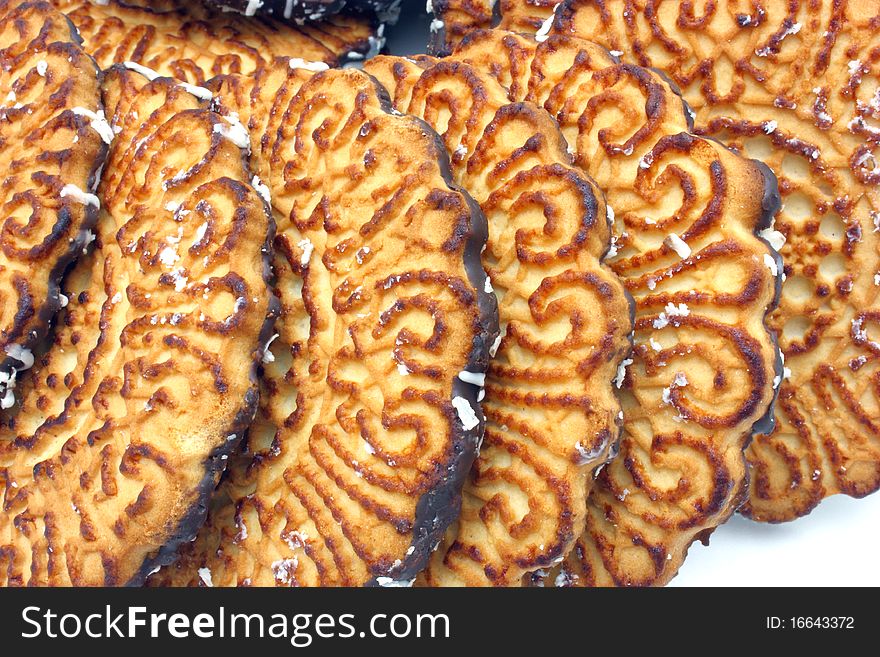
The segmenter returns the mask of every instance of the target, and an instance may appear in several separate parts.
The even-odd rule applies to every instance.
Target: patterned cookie
[[[601,470],[588,501],[586,529],[561,567],[551,573],[550,580],[563,585],[641,585],[666,583],[677,572],[693,540],[705,536],[732,514],[745,495],[746,467],[743,452],[754,426],[767,415],[782,373],[774,338],[763,322],[775,305],[782,272],[779,257],[756,233],[767,229],[778,204],[775,179],[766,167],[736,155],[719,144],[691,134],[681,98],[657,74],[635,65],[619,63],[602,47],[575,37],[555,36],[539,41],[496,29],[476,33],[466,38],[452,57],[493,73],[510,91],[511,99],[525,99],[542,107],[555,118],[574,153],[574,161],[596,180],[615,216],[613,243],[608,260],[636,301],[635,344],[632,361],[620,381],[625,420],[619,456]]]
[[[205,514],[205,506],[230,453],[254,415],[257,401],[256,369],[270,334],[273,304],[267,285],[269,244],[273,225],[264,201],[251,186],[244,156],[249,142],[243,127],[205,108],[207,102],[170,78],[149,82],[138,73],[116,67],[104,74],[104,101],[114,137],[98,194],[78,193],[81,202],[101,208],[92,255],[83,257],[65,284],[68,303],[46,355],[31,372],[20,412],[0,432],[0,488],[4,505],[0,517],[0,585],[115,585],[142,582],[148,572],[169,559],[179,543],[192,539]]]
[[[505,88],[487,74],[460,62],[378,56],[364,66],[388,88],[397,109],[423,118],[442,133],[456,180],[480,203],[489,223],[489,242],[482,258],[498,298],[501,333],[485,382],[487,426],[481,452],[465,485],[461,516],[437,551],[425,576],[430,585],[515,585],[534,570],[552,565],[568,553],[585,526],[587,498],[596,468],[605,463],[620,433],[621,410],[613,382],[624,358],[630,354],[631,305],[617,276],[601,263],[611,237],[604,199],[591,179],[574,166],[558,126],[544,110],[530,103],[509,101]]]
[[[336,64],[346,53],[366,51],[373,33],[371,22],[366,18],[347,16],[333,16],[323,21],[300,26],[287,24],[270,18],[246,17],[233,13],[208,10],[197,3],[157,2],[110,0],[100,4],[91,0],[52,0],[53,4],[71,19],[84,39],[84,47],[104,69],[115,63],[136,62],[164,75],[198,85],[217,74],[234,73],[250,74],[256,69],[270,64],[276,56],[285,56]]]
[[[80,47],[78,37],[67,19],[45,2],[4,2],[0,3],[0,157],[4,173],[0,194],[3,215],[0,230],[0,409],[11,409],[16,403],[17,374],[33,365],[33,352],[64,300],[57,287],[65,270],[85,246],[97,217],[97,208],[87,200],[98,182],[98,172],[106,153],[106,145],[113,136],[102,109],[97,67]]]
[[[198,541],[183,549],[177,564],[157,574],[151,583],[205,585],[404,585],[411,582],[458,513],[463,480],[476,455],[485,420],[478,400],[491,346],[497,334],[497,308],[479,259],[486,240],[486,221],[470,197],[452,186],[442,145],[424,122],[391,112],[384,90],[369,76],[355,69],[315,72],[280,61],[276,70],[259,77],[230,76],[213,82],[225,107],[239,115],[255,137],[252,158],[278,223],[275,264],[282,314],[266,362],[261,408],[243,454],[233,462]]]
[[[673,3],[612,0],[604,2],[571,2],[561,7],[554,32],[590,34],[626,59],[662,69],[681,87],[684,97],[694,109],[696,129],[770,165],[779,178],[783,207],[775,221],[787,276],[779,309],[770,318],[786,357],[787,376],[781,387],[775,430],[756,437],[748,453],[751,471],[750,497],[743,512],[757,520],[780,522],[807,514],[825,497],[839,492],[861,498],[880,486],[880,225],[880,1],[786,3],[718,1],[700,11]]]

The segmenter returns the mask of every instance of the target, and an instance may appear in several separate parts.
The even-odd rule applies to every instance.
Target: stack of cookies
[[[666,584],[679,570],[690,546],[739,512],[773,523],[802,516],[830,494],[866,495],[880,487],[880,337],[880,193],[880,5],[820,2],[817,10],[779,4],[712,3],[698,16],[690,5],[595,0],[468,2],[434,0],[428,55],[382,56],[383,20],[400,8],[381,2],[1,1],[0,6],[0,153],[7,162],[2,216],[0,367],[0,585],[385,586],[641,586]]]

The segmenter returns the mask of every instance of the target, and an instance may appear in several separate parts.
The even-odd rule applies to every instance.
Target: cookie
[[[65,270],[83,249],[97,217],[97,207],[83,200],[97,185],[99,169],[106,154],[106,145],[113,137],[102,110],[97,67],[80,47],[77,35],[67,19],[45,2],[0,3],[0,136],[0,158],[4,173],[0,194],[3,215],[0,227],[0,410],[14,412],[18,373],[33,366],[35,349],[64,300],[57,287]]]
[[[53,4],[71,19],[84,39],[84,47],[104,69],[115,63],[135,62],[165,75],[198,85],[215,75],[227,73],[251,73],[256,69],[270,64],[277,55],[335,64],[347,53],[365,51],[373,34],[370,20],[349,16],[333,16],[324,21],[302,26],[290,25],[270,18],[246,17],[233,13],[209,10],[196,3],[159,2],[125,2],[114,0],[101,4],[87,0],[52,0]]]
[[[613,381],[630,349],[631,305],[617,276],[600,262],[610,243],[610,227],[602,194],[584,171],[571,165],[567,146],[555,122],[544,110],[530,103],[510,101],[504,88],[488,75],[462,62],[380,57],[368,61],[364,68],[387,87],[397,110],[423,118],[442,133],[455,179],[479,202],[489,223],[489,242],[482,258],[498,298],[501,333],[485,381],[484,411],[488,420],[480,454],[465,485],[461,515],[432,559],[424,579],[429,585],[516,585],[532,571],[552,565],[567,554],[584,528],[587,498],[596,468],[606,462],[620,433],[621,409]]]
[[[778,203],[775,179],[766,167],[738,156],[718,144],[691,134],[681,98],[657,75],[639,66],[619,64],[604,48],[574,37],[553,36],[539,42],[504,31],[483,31],[468,36],[452,57],[491,72],[515,94],[544,108],[557,122],[574,152],[574,161],[596,180],[615,216],[613,243],[608,260],[636,302],[635,343],[632,360],[619,379],[625,418],[619,456],[600,471],[588,500],[586,529],[563,564],[550,573],[536,572],[533,579],[568,585],[644,585],[665,583],[677,572],[691,543],[725,521],[741,503],[747,480],[743,453],[754,426],[767,415],[782,373],[774,338],[763,322],[775,304],[782,271],[778,255],[756,235],[767,228]]]
[[[779,333],[787,367],[773,432],[756,436],[748,452],[751,474],[749,500],[742,512],[758,521],[781,522],[807,514],[825,497],[839,493],[860,497],[880,488],[880,391],[876,384],[880,352],[880,263],[878,240],[880,217],[880,2],[821,2],[810,4],[759,3],[753,7],[722,0],[696,15],[668,4],[655,13],[647,2],[572,2],[560,7],[555,32],[591,34],[626,60],[660,68],[678,84],[695,113],[696,130],[766,162],[779,177],[783,206],[775,221],[787,276],[779,309],[770,316],[770,325]]]
[[[101,209],[91,256],[84,256],[64,285],[69,300],[47,352],[31,372],[20,412],[0,432],[0,484],[4,500],[0,523],[0,585],[136,585],[194,535],[204,517],[207,498],[254,413],[257,400],[256,369],[270,335],[273,301],[268,289],[268,243],[273,225],[266,205],[253,186],[245,162],[247,136],[242,127],[205,108],[208,103],[168,77],[150,82],[136,72],[116,67],[104,74],[103,98],[114,137],[97,196],[83,191],[78,198]]]
[[[150,580],[155,585],[403,585],[411,583],[459,510],[462,482],[476,454],[485,421],[478,399],[491,345],[497,334],[497,309],[479,262],[486,239],[486,222],[473,200],[452,185],[441,143],[424,122],[391,112],[386,95],[373,78],[354,68],[316,72],[282,61],[278,74],[257,79],[231,76],[213,83],[224,105],[259,135],[251,156],[277,219],[275,271],[282,310],[275,338],[265,359],[262,405],[242,455],[232,463],[198,541],[182,549],[179,561]]]

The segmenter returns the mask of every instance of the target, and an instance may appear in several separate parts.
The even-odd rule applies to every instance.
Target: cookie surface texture
[[[623,359],[630,353],[630,303],[617,276],[600,262],[610,243],[610,227],[602,193],[582,170],[570,164],[570,155],[557,125],[545,111],[531,103],[511,102],[499,82],[465,63],[439,60],[377,57],[364,66],[388,88],[397,109],[426,119],[432,126],[441,130],[456,179],[481,205],[489,223],[489,241],[483,259],[499,302],[500,335],[485,382],[487,426],[480,454],[465,485],[461,516],[433,557],[425,579],[430,585],[517,585],[532,571],[548,567],[568,552],[585,527],[586,500],[596,468],[606,462],[621,431],[620,407],[613,382]]]
[[[746,468],[743,451],[755,423],[767,416],[782,370],[774,340],[763,321],[775,304],[782,267],[777,254],[755,234],[767,228],[777,204],[774,176],[764,167],[690,133],[682,101],[658,75],[637,66],[618,64],[603,47],[572,37],[554,36],[540,42],[497,29],[468,36],[453,57],[490,71],[517,97],[539,104],[557,120],[578,164],[596,180],[615,216],[613,243],[608,260],[636,301],[635,343],[632,360],[619,379],[625,418],[619,456],[601,470],[588,501],[586,529],[563,564],[548,575],[549,581],[563,585],[663,585],[677,572],[691,543],[727,519],[741,502],[745,492]]]
[[[284,23],[268,18],[242,16],[238,14],[207,9],[198,3],[158,2],[109,0],[105,5],[86,0],[52,0],[53,4],[73,21],[84,40],[83,46],[104,69],[115,63],[135,62],[164,75],[199,85],[215,75],[230,73],[250,74],[258,68],[269,65],[277,55],[335,64],[348,52],[365,50],[373,33],[370,21],[361,17],[333,16],[323,21],[301,26]]]
[[[29,368],[34,362],[34,351],[63,302],[58,287],[65,269],[83,249],[97,218],[97,207],[84,201],[84,194],[93,192],[112,134],[103,114],[97,69],[93,61],[82,51],[72,25],[46,2],[0,2],[0,159],[4,173],[0,197],[3,213],[0,228],[0,408],[4,414],[15,406],[18,373]]]
[[[266,357],[262,407],[248,438],[247,450],[231,465],[200,539],[183,550],[177,563],[154,576],[153,584],[231,585],[399,585],[411,583],[458,512],[462,482],[476,454],[484,423],[475,380],[486,371],[489,349],[497,333],[497,309],[479,261],[487,230],[478,205],[452,186],[441,144],[424,122],[392,113],[376,80],[354,68],[313,73],[281,62],[277,71],[259,79],[232,76],[218,83],[221,99],[249,126],[256,148],[252,156],[278,221],[275,268],[282,309],[277,336]]]
[[[757,435],[748,453],[752,487],[743,513],[759,521],[781,522],[808,514],[825,496],[841,493],[860,498],[880,488],[880,388],[876,385],[880,350],[880,82],[880,2],[757,3],[754,7],[725,0],[691,16],[670,2],[654,10],[649,2],[573,2],[561,7],[554,32],[594,34],[624,59],[661,69],[677,83],[695,112],[696,129],[767,163],[780,179],[783,207],[775,219],[787,276],[779,308],[770,318],[771,326],[779,332],[788,370],[780,392],[776,428],[768,435]]]
[[[98,193],[81,197],[101,209],[91,256],[83,256],[65,283],[68,300],[48,351],[29,373],[20,413],[1,431],[0,466],[3,506],[0,516],[0,583],[7,585],[137,585],[181,543],[192,539],[205,514],[207,498],[255,410],[257,398],[256,369],[269,336],[268,243],[273,223],[267,207],[250,183],[241,132],[177,83],[163,77],[151,82],[134,71],[116,68],[104,73],[103,97],[114,136]]]

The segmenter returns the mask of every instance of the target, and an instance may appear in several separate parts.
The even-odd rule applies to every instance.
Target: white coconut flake
[[[407,376],[411,374],[411,373],[406,364],[397,361],[396,365],[399,376]]]
[[[233,142],[239,148],[246,149],[250,149],[250,141],[248,132],[241,122],[237,113],[231,112],[230,114],[222,116],[227,123],[218,123],[214,125],[214,132],[219,134]]]
[[[207,567],[203,567],[198,569],[198,574],[201,581],[208,587],[213,587],[212,576],[210,569]]]
[[[550,31],[552,27],[553,22],[555,18],[555,14],[553,14],[544,21],[539,29],[535,34],[534,38],[538,43],[543,42],[547,40]]]
[[[656,352],[660,352],[662,349],[662,345],[652,337],[649,337],[649,343],[652,349]]]
[[[775,132],[778,126],[777,122],[774,120],[771,120],[763,122],[762,127],[764,132],[769,135]]]
[[[618,242],[618,237],[612,234],[610,241],[609,247],[604,257],[605,259],[609,259],[613,258],[617,255],[619,251]]]
[[[264,3],[263,0],[248,0],[248,3],[245,9],[245,16],[254,16],[258,9],[262,7]]]
[[[600,455],[603,450],[601,447],[597,449],[591,450],[584,446],[580,440],[575,443],[575,449],[578,454],[578,461],[580,465],[584,465],[593,461]]]
[[[785,243],[786,239],[785,235],[772,227],[759,231],[759,236],[770,244],[773,249],[777,251],[781,250]]]
[[[276,581],[282,584],[290,586],[293,581],[298,564],[298,559],[294,558],[283,559],[275,561],[271,564],[271,568]]]
[[[21,362],[23,364],[15,369],[19,371],[23,371],[31,368],[34,363],[34,356],[30,350],[15,343],[10,343],[5,346],[4,350],[7,355]]]
[[[0,372],[0,390],[4,394],[0,398],[0,409],[7,409],[12,407],[15,403],[15,399],[13,390],[16,384],[16,373],[14,370],[11,372]]]
[[[465,430],[469,430],[475,428],[479,423],[478,417],[469,402],[464,398],[460,396],[457,396],[452,399],[452,406],[456,409],[459,418]]]
[[[667,326],[670,322],[670,318],[678,316],[684,317],[689,315],[690,311],[687,305],[683,303],[676,305],[670,302],[668,303],[663,312],[659,313],[658,317],[653,320],[653,327],[656,329],[661,329]]]
[[[159,252],[158,256],[161,263],[167,267],[172,267],[180,258],[180,257],[176,250],[171,246],[166,246]]]
[[[412,587],[415,580],[415,578],[408,580],[396,580],[390,577],[380,576],[376,578],[376,583],[381,587],[387,588],[394,587]]]
[[[275,361],[275,357],[270,350],[271,345],[279,336],[279,334],[275,333],[270,338],[267,342],[263,350],[262,362],[267,364]]]
[[[298,241],[298,245],[302,251],[302,255],[300,261],[302,266],[304,267],[308,266],[314,249],[314,246],[308,238],[305,238],[299,242]]]
[[[303,532],[293,530],[286,532],[281,533],[282,538],[291,550],[296,550],[304,547],[308,540],[308,536]]]
[[[854,339],[867,341],[868,337],[867,334],[867,330],[863,326],[863,318],[856,318],[851,321],[851,333]]]
[[[429,28],[431,33],[436,33],[444,28],[444,21],[434,18],[431,22]]]
[[[489,350],[490,356],[493,357],[495,356],[503,338],[503,335],[499,334],[495,339]]]
[[[264,184],[262,180],[255,174],[252,179],[251,183],[254,188],[258,193],[267,203],[271,204],[271,195],[268,186]]]
[[[74,184],[65,184],[60,193],[61,198],[69,197],[74,201],[87,206],[100,207],[100,200],[96,195],[85,192],[80,188]]]
[[[199,86],[184,82],[179,82],[178,85],[192,95],[202,100],[209,101],[213,100],[213,94],[209,89]]]
[[[318,61],[310,61],[299,58],[291,58],[289,61],[289,67],[292,69],[299,69],[317,72],[324,71],[330,69],[329,65],[324,62]]]
[[[358,264],[363,264],[364,261],[369,253],[371,253],[371,250],[369,246],[364,246],[357,251],[355,255]]]
[[[485,279],[484,285],[484,289],[485,293],[490,294],[494,293],[494,289],[491,282],[491,278],[487,275]]]
[[[194,236],[196,241],[196,243],[200,242],[204,239],[206,232],[208,228],[208,222],[204,222],[197,228]]]
[[[151,81],[161,77],[159,73],[152,69],[132,61],[125,61],[123,65],[128,69],[139,73]]]
[[[778,276],[778,268],[777,263],[775,259],[771,254],[765,253],[763,257],[764,264],[769,270],[774,277]]]
[[[48,69],[48,63],[44,60],[39,60],[36,65],[36,70],[40,76],[45,77]]]
[[[626,375],[626,369],[629,365],[633,363],[633,358],[625,358],[618,366],[617,373],[614,380],[615,386],[619,389],[621,388],[625,379]]]
[[[671,232],[664,240],[664,244],[676,252],[680,258],[685,259],[691,255],[692,251],[689,245],[676,234]]]
[[[458,373],[458,378],[463,381],[482,388],[485,384],[485,373],[477,373],[463,370]]]

